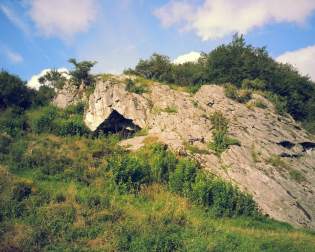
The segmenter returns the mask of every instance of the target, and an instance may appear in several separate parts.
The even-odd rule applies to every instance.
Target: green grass
[[[118,137],[112,136],[92,139],[82,136],[72,136],[62,137],[49,134],[29,134],[20,139],[13,139],[20,144],[24,142],[23,156],[13,160],[9,158],[13,153],[6,154],[0,167],[0,249],[5,251],[13,248],[24,251],[232,251],[314,251],[315,241],[314,233],[293,228],[288,224],[277,222],[262,216],[244,217],[217,217],[211,209],[190,196],[190,191],[196,192],[215,181],[211,179],[207,181],[193,175],[199,172],[194,163],[185,159],[179,162],[176,156],[160,147],[147,147],[134,154],[127,153],[117,145]],[[113,177],[123,175],[116,164],[112,170],[108,164],[114,159],[117,163],[128,161],[128,167],[133,167],[130,172],[139,171],[147,166],[151,167],[151,180],[141,184],[134,193],[124,191],[114,182]],[[46,153],[44,163],[33,153]],[[52,166],[52,162],[62,162],[57,160],[63,160],[64,167]],[[56,170],[47,174],[45,166]],[[218,181],[213,184],[214,188],[221,183]],[[222,202],[229,202],[226,197]],[[173,181],[168,185],[168,180]]]
[[[290,178],[294,180],[299,183],[300,183],[306,180],[306,179],[302,172],[301,172],[297,170],[293,170],[293,169],[289,171]]]

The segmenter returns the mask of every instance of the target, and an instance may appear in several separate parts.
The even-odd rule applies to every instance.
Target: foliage
[[[138,94],[140,94],[148,92],[148,89],[143,85],[139,85],[135,84],[135,82],[133,80],[129,79],[127,81],[126,87],[126,91]]]
[[[27,127],[26,119],[24,114],[22,110],[18,108],[7,108],[6,110],[1,112],[0,121],[0,132],[4,132],[11,136],[15,137],[20,135],[24,133],[23,132]]]
[[[84,137],[61,137],[45,134],[36,135],[32,134],[16,139],[11,139],[9,152],[5,153],[5,165],[9,167],[20,167],[20,169],[9,169],[0,167],[0,248],[5,251],[14,249],[24,251],[156,251],[205,251],[213,249],[226,251],[283,251],[311,251],[314,246],[314,234],[301,230],[296,230],[288,225],[257,215],[257,207],[251,198],[230,184],[201,171],[196,163],[186,158],[178,158],[164,146],[159,144],[148,146],[134,153],[127,153],[118,147],[116,137],[110,136],[91,139]],[[298,235],[300,239],[292,239]]]
[[[12,75],[5,71],[0,71],[0,110],[4,109],[11,106],[18,107],[25,109],[29,108],[32,104],[33,100],[33,98],[35,95],[35,91],[33,91],[27,88],[25,84],[18,76]]]
[[[289,174],[291,178],[299,183],[300,183],[306,180],[306,179],[302,172],[301,172],[297,170],[293,170],[293,169],[289,171]]]
[[[82,84],[88,86],[92,85],[94,81],[92,76],[90,73],[91,68],[98,62],[94,61],[85,61],[77,62],[76,59],[72,58],[70,60],[69,58],[69,63],[73,64],[74,66],[74,70],[70,71],[71,80],[76,86],[80,86]]]
[[[236,139],[232,138],[228,136],[228,121],[221,112],[217,111],[210,116],[210,118],[213,128],[212,139],[213,141],[209,143],[209,148],[215,151],[215,153],[219,155],[225,151],[228,147],[232,145],[236,145],[240,146],[240,142]]]
[[[227,97],[237,101],[241,103],[245,103],[249,101],[251,99],[252,91],[249,89],[238,89],[235,85],[228,83],[230,84],[226,84],[225,87],[224,91],[226,96]]]
[[[150,171],[146,163],[136,157],[130,156],[119,156],[109,160],[107,167],[107,169],[111,170],[113,174],[113,179],[116,184],[125,191],[128,192],[128,191],[135,192],[139,191],[142,185],[149,183],[151,179]]]
[[[64,73],[60,72],[56,69],[51,69],[53,70],[49,71],[43,76],[39,78],[39,82],[43,85],[54,88],[55,89],[61,89],[63,88],[65,84],[67,79],[66,78],[64,75]]]

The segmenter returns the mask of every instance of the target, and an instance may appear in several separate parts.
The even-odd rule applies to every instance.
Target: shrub
[[[143,184],[148,184],[151,180],[150,168],[147,163],[134,156],[128,155],[123,155],[121,156],[117,156],[109,160],[107,166],[108,170],[112,171],[114,181],[123,191],[128,192],[138,192]]]
[[[4,133],[0,133],[0,160],[2,160],[5,154],[8,154],[10,149],[9,147],[12,141],[12,139],[8,134]]]
[[[4,111],[1,111],[0,122],[0,132],[4,132],[13,137],[20,136],[24,133],[23,132],[26,128],[26,119],[24,113],[19,109],[13,108],[9,108]]]
[[[143,157],[149,164],[151,168],[153,179],[158,182],[167,183],[169,179],[169,176],[172,171],[174,171],[177,161],[176,156],[165,148],[165,146],[160,144],[153,144],[152,146],[148,147],[148,152],[145,157]]]
[[[281,115],[284,115],[287,111],[287,102],[286,98],[279,96],[275,94],[273,94],[269,92],[268,92],[266,93],[265,94],[266,98],[272,102],[274,104],[276,112]]]
[[[12,192],[12,198],[17,201],[21,201],[29,196],[32,192],[32,186],[29,182],[25,181],[19,181],[21,182],[17,182],[13,187]]]
[[[229,217],[242,215],[247,216],[255,216],[259,214],[256,204],[250,196],[241,192],[236,188],[230,184],[221,180],[217,178],[211,177],[202,172],[199,172],[196,177],[195,183],[192,186],[192,191],[191,196],[192,200],[204,206],[209,207],[214,215],[219,216],[229,216]]]
[[[257,99],[255,102],[255,106],[259,108],[266,109],[267,107],[267,106],[261,99]]]
[[[89,133],[89,131],[85,125],[82,116],[83,116],[84,104],[80,103],[72,105],[64,110],[64,111],[53,106],[48,106],[29,112],[28,115],[32,131],[36,133],[51,133],[62,136],[73,135],[85,135]]]
[[[302,172],[301,172],[297,170],[290,170],[289,173],[290,177],[297,182],[300,183],[306,180],[306,179]]]
[[[252,90],[265,90],[266,86],[267,86],[265,81],[260,79],[257,79],[257,78],[253,80],[245,79],[242,81],[242,87],[243,89]]]
[[[53,106],[47,106],[41,108],[37,110],[31,111],[29,114],[29,120],[32,131],[36,133],[51,132],[54,130],[55,126],[53,123],[54,119],[58,116],[58,112],[59,112],[57,108]]]
[[[250,90],[246,89],[240,89],[238,92],[238,96],[236,100],[241,103],[244,103],[248,102],[251,98],[252,92]]]
[[[233,100],[237,100],[238,98],[238,90],[236,86],[232,84],[226,84],[225,87],[224,92],[226,96],[227,97]]]
[[[228,133],[228,121],[223,115],[221,112],[215,111],[210,117],[213,127],[213,134],[212,132],[213,141],[209,143],[209,148],[213,150],[219,155],[226,150],[229,146],[234,145],[240,145],[240,142],[236,139],[232,138],[227,135]]]
[[[82,135],[88,134],[89,131],[82,120],[82,117],[77,115],[66,119],[62,118],[54,120],[54,129],[51,131],[57,135],[62,136],[73,135],[71,136],[77,135],[81,136]]]
[[[172,191],[179,193],[185,196],[189,196],[191,193],[192,188],[191,188],[193,183],[194,183],[198,167],[196,163],[188,159],[180,159],[174,171],[170,174],[169,181],[169,186]]]
[[[129,79],[128,78],[126,85],[126,91],[138,94],[140,94],[148,92],[148,90],[145,86],[141,85],[136,85],[133,80]]]
[[[177,107],[174,105],[170,106],[168,106],[164,109],[163,110],[164,112],[169,113],[177,113]]]

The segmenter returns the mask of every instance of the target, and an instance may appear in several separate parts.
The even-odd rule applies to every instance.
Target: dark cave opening
[[[97,132],[101,132],[105,134],[118,134],[122,137],[125,138],[132,137],[135,133],[141,129],[140,127],[135,124],[134,124],[132,120],[126,118],[115,110],[113,110],[109,117],[98,127]]]

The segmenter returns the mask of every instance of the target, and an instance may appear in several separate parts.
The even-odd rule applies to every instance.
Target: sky
[[[134,67],[140,58],[146,59],[155,52],[167,55],[176,62],[182,62],[196,59],[196,52],[209,52],[217,46],[231,41],[233,34],[237,32],[244,34],[247,42],[259,47],[266,46],[271,56],[280,62],[293,64],[303,75],[308,75],[315,81],[315,0],[155,0],[19,0],[0,0],[0,68],[18,75],[26,81],[50,68],[62,69],[71,67],[67,61],[70,57],[80,60],[94,60],[98,62],[94,69],[95,73],[103,72],[120,73],[126,68]]]

